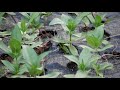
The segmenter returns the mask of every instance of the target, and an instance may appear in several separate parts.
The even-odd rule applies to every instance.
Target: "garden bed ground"
[[[70,60],[68,60],[64,57],[63,56],[59,51],[57,51],[55,52],[50,54],[48,57],[49,60],[47,60],[45,66],[48,70],[49,71],[59,71],[63,73],[61,74],[66,74],[75,73],[75,71],[72,71],[66,66],[69,61]],[[111,21],[105,26],[105,30],[111,34],[112,35],[116,35],[120,34],[120,13],[111,12],[107,13],[109,15],[107,15],[109,19],[112,19],[112,21]],[[120,76],[120,59],[118,58],[119,59],[114,58],[110,58],[108,61],[112,63],[114,66],[114,70],[106,70],[104,73],[105,77],[111,78],[109,77],[115,78],[119,78]],[[115,36],[117,37],[111,38],[110,42],[114,45],[116,46],[117,44],[117,49],[116,47],[115,51],[120,52],[120,36]],[[108,52],[113,50],[115,47],[113,49],[109,49]]]
[[[47,72],[56,71],[62,72],[61,73],[60,77],[62,77],[62,75],[67,74],[71,74],[77,72],[73,70],[70,70],[67,66],[67,65],[70,61],[63,56],[64,54],[59,50],[58,46],[54,43],[53,43],[51,48],[50,48],[52,51],[53,52],[49,54],[45,59],[46,59],[45,63],[45,67],[47,70]],[[105,30],[109,33],[110,33],[111,36],[120,34],[120,13],[118,12],[107,12],[107,16],[110,20],[111,18],[111,21],[105,25]],[[104,73],[105,77],[108,78],[120,78],[120,58],[113,57],[113,58],[108,59],[108,62],[112,63],[114,65],[114,69],[112,70],[105,70]],[[114,45],[116,46],[111,49],[108,49],[107,51],[108,53],[112,51],[113,51],[113,48],[116,52],[120,52],[120,36],[115,36],[117,37],[112,37],[110,40],[110,42]],[[48,30],[57,31],[59,35],[61,35],[65,36],[64,33],[61,33],[62,29],[60,26],[56,26],[52,27],[54,26],[49,27],[51,26],[46,26],[47,31]],[[60,17],[60,14],[63,13],[67,14],[66,12],[62,12],[56,13],[54,11],[53,15],[48,18],[48,23],[45,25],[49,25],[48,24],[52,19],[56,17]],[[6,42],[7,42],[6,40],[10,39],[6,37],[4,40]],[[0,49],[0,56],[3,53]],[[11,25],[7,25],[9,26]],[[9,28],[11,27],[7,27]],[[1,64],[0,66],[2,66]]]

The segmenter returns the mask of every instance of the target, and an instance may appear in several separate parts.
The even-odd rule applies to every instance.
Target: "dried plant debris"
[[[38,55],[39,54],[40,54],[44,52],[49,50],[52,45],[51,41],[48,41],[42,44],[40,45],[42,46],[35,47],[34,49]]]
[[[4,53],[0,55],[0,59],[3,60],[7,60],[11,62],[12,62],[13,58],[7,54]],[[1,62],[1,61],[0,60],[0,62]]]
[[[50,31],[42,29],[38,31],[40,32],[39,33],[38,36],[43,39],[46,38],[51,38],[56,35],[57,35],[57,32],[55,31],[51,31],[50,29]]]

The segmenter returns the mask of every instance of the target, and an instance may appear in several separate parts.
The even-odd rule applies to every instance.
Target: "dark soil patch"
[[[69,62],[67,65],[68,68],[72,71],[77,71],[78,69],[77,64],[73,62]]]
[[[8,60],[10,62],[14,61],[13,60],[13,58],[7,54],[4,53],[0,55],[0,59],[3,60]],[[0,62],[1,64],[1,60]]]

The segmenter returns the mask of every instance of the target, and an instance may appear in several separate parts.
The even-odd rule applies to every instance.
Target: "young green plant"
[[[63,28],[66,32],[67,33],[69,34],[69,44],[72,45],[72,36],[75,31],[76,28],[79,23],[77,20],[69,16],[62,14],[60,20],[59,18],[55,18],[51,21],[49,25],[54,25],[58,24],[62,25]]]
[[[63,55],[71,61],[76,63],[78,67],[78,70],[85,72],[83,71],[89,71],[92,67],[93,64],[97,62],[98,59],[100,59],[100,56],[99,55],[95,55],[91,53],[89,49],[85,48],[84,48],[81,53],[81,54],[77,56],[71,55]]]
[[[50,52],[51,51],[45,52],[43,53],[38,56],[36,52],[35,52],[33,48],[29,47],[24,45],[23,48],[22,52],[24,60],[25,60],[25,65],[26,69],[30,76],[35,77],[41,75],[44,71],[44,67],[42,63],[45,56],[47,56]]]
[[[108,70],[113,69],[113,64],[106,62],[102,63],[99,64],[97,63],[93,65],[94,70],[95,70],[97,76],[99,76],[103,78],[104,76],[102,72],[104,70]]]
[[[100,26],[95,28],[95,30],[87,32],[86,34],[86,38],[87,44],[90,46],[83,45],[79,45],[80,47],[85,48],[85,47],[92,51],[93,52],[99,52],[104,51],[109,48],[113,47],[113,45],[111,45],[108,41],[104,40],[103,35],[104,37],[104,25],[102,25]]]
[[[13,60],[14,61],[10,62],[6,60],[2,60],[2,63],[9,69],[12,74],[20,74],[24,73],[20,71],[22,70],[20,66],[21,61],[20,63],[21,53],[21,40],[22,40],[21,36],[21,32],[17,29],[15,29],[19,26],[16,25],[12,32],[11,37],[9,44],[9,47],[6,46],[3,42],[4,41],[0,41],[0,47],[6,54],[10,55],[13,59]]]

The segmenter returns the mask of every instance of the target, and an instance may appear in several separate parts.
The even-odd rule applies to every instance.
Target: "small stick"
[[[118,46],[117,39],[116,41],[116,45],[112,52],[113,53],[117,47]]]
[[[120,34],[116,34],[118,35],[113,35],[105,38],[105,39],[112,38],[118,36],[120,36]]]

